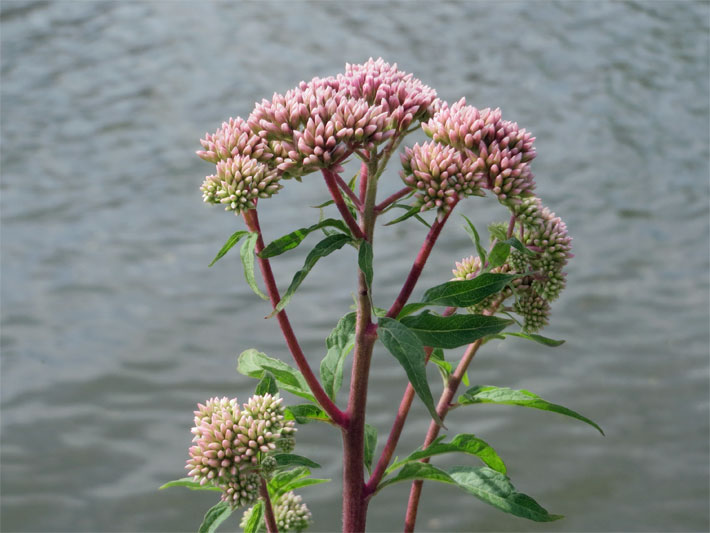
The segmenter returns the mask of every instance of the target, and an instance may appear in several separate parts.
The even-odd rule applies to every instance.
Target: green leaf
[[[208,510],[203,519],[203,521],[199,528],[198,533],[214,533],[223,522],[232,514],[233,511],[228,502],[221,501],[220,502]]]
[[[255,253],[255,249],[259,234],[255,232],[254,233],[250,233],[240,249],[240,254],[244,270],[245,278],[249,286],[254,292],[256,294],[265,300],[270,299],[260,289],[256,281],[254,271]]]
[[[351,237],[347,235],[338,233],[327,237],[318,243],[306,258],[303,268],[295,274],[291,283],[273,312],[268,316],[271,317],[283,310],[288,303],[307,275],[315,265],[318,260],[341,248],[346,244],[352,241]]]
[[[423,345],[448,349],[471,343],[480,338],[499,332],[512,323],[512,321],[492,316],[470,314],[464,315],[439,316],[427,312],[403,318],[400,322],[418,337]]]
[[[477,467],[457,466],[446,470],[450,477],[463,489],[484,502],[512,515],[538,522],[548,522],[557,520],[564,517],[550,514],[532,498],[524,494],[517,492],[507,476],[486,467]]]
[[[225,244],[212,261],[208,266],[211,267],[220,259],[244,236],[251,232],[242,230],[236,232],[229,238]]]
[[[503,290],[518,275],[512,274],[483,273],[469,280],[450,281],[431,288],[424,293],[423,302],[430,305],[460,307],[470,307],[482,301],[486,298]]]
[[[453,452],[459,452],[477,456],[488,466],[494,470],[504,474],[506,470],[505,464],[492,447],[484,441],[470,434],[458,434],[448,443],[441,442],[442,439],[438,439],[425,449],[414,452],[407,457],[391,465],[386,471],[389,472],[406,463],[441,454]]]
[[[411,207],[409,206],[403,206],[399,204],[396,204],[391,207],[402,207],[408,210],[404,214],[397,218],[383,225],[390,226],[399,223],[412,217],[416,217],[422,222],[426,225],[430,227],[430,225],[420,217],[419,218],[420,207],[416,206]]]
[[[312,394],[301,372],[293,368],[279,360],[270,357],[254,349],[247,349],[239,355],[237,369],[241,374],[258,379],[262,379],[266,372],[270,372],[283,389],[291,393],[309,400],[316,403],[315,399]]]
[[[411,384],[417,394],[422,400],[437,424],[443,425],[441,420],[435,409],[434,403],[427,379],[425,365],[426,354],[423,346],[417,335],[400,322],[391,318],[383,317],[378,320],[378,337],[389,351],[398,361],[404,369]]]
[[[264,512],[264,504],[263,500],[259,500],[251,509],[251,513],[247,522],[244,527],[244,533],[258,533],[265,530],[265,526],[263,514]]]
[[[358,256],[358,265],[365,277],[367,287],[370,294],[371,294],[371,289],[373,277],[373,251],[371,243],[364,239],[360,241]]]
[[[273,456],[277,463],[278,467],[291,466],[302,466],[312,468],[320,468],[321,465],[305,457],[295,454],[280,453],[282,454],[274,454]]]
[[[557,340],[549,338],[536,334],[531,334],[520,332],[506,332],[502,334],[505,336],[514,336],[534,341],[543,345],[551,347],[556,347],[561,345],[565,343],[565,340]]]
[[[524,254],[530,256],[536,256],[537,254],[528,248],[515,237],[512,237],[502,242],[510,244],[514,248]]]
[[[262,395],[267,394],[276,395],[278,392],[278,387],[275,379],[273,375],[269,372],[265,372],[263,377],[257,385],[255,391],[255,395]]]
[[[377,429],[373,426],[369,424],[365,424],[364,447],[364,463],[369,473],[372,474],[372,463],[378,439]]]
[[[351,234],[346,224],[340,220],[329,218],[308,227],[298,229],[275,240],[265,247],[258,255],[262,258],[269,258],[277,256],[296,247],[312,232],[325,227],[334,227],[346,234]]]
[[[409,303],[405,305],[397,316],[397,319],[400,319],[413,313],[431,304],[422,302],[416,302],[414,303]]]
[[[488,260],[489,260],[488,268],[494,268],[503,265],[509,256],[511,247],[510,243],[506,242],[497,242],[493,247],[490,252]]]
[[[353,348],[355,340],[356,313],[352,312],[347,314],[341,318],[335,328],[326,339],[326,343],[327,353],[321,362],[320,369],[321,381],[324,389],[330,398],[334,400],[342,384],[344,362],[347,355]]]
[[[475,227],[471,221],[464,215],[460,215],[465,219],[467,223],[467,227],[465,229],[471,238],[476,248],[482,265],[486,264],[486,252],[480,242],[480,238],[478,233]]]
[[[428,463],[416,462],[405,463],[403,468],[398,472],[396,476],[390,478],[386,478],[378,485],[377,492],[388,486],[399,482],[417,480],[431,480],[456,485],[456,483],[448,473]]]
[[[596,423],[576,412],[557,404],[553,404],[526,390],[516,390],[508,388],[489,386],[475,386],[467,391],[458,398],[458,403],[462,405],[481,403],[488,403],[523,406],[557,413],[577,419],[594,427],[604,436],[603,430]]]
[[[317,405],[309,404],[299,404],[297,405],[287,406],[284,411],[284,415],[287,420],[293,420],[299,424],[305,424],[313,420],[328,423],[332,423],[332,421],[325,411]]]
[[[193,490],[220,491],[222,490],[220,488],[213,485],[208,484],[202,485],[198,482],[193,481],[193,479],[188,477],[168,482],[158,488],[161,490],[173,487],[184,487]]]
[[[269,483],[269,487],[272,499],[276,500],[282,495],[288,492],[302,487],[329,482],[329,479],[309,478],[310,470],[305,467],[297,467],[291,470],[280,471],[275,474]]]
[[[491,239],[491,240],[496,239],[499,241],[505,241],[507,238],[507,230],[508,222],[497,222],[489,224],[488,229]]]
[[[445,360],[443,350],[440,348],[435,348],[431,353],[430,357],[430,361],[434,363],[439,369],[442,376],[444,382],[444,386],[446,385],[451,374],[453,369],[452,364]]]

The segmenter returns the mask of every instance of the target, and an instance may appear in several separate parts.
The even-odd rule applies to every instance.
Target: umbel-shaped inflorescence
[[[300,532],[308,528],[311,522],[312,515],[306,504],[302,502],[301,496],[297,495],[292,490],[279,497],[276,501],[272,502],[276,524],[280,533],[291,531]],[[239,526],[243,528],[247,525],[253,511],[253,507],[251,507],[244,512]],[[266,531],[265,524],[259,532]]]
[[[186,467],[189,471],[189,476],[202,485],[209,484],[222,489],[222,499],[235,508],[253,503],[258,497],[260,476],[267,475],[273,468],[274,459],[269,455],[276,451],[281,451],[283,442],[292,447],[294,428],[294,422],[285,420],[282,399],[268,394],[254,396],[240,408],[236,399],[212,398],[204,404],[198,404],[194,420],[195,425],[192,429],[194,445],[190,449]]]
[[[202,186],[204,202],[223,205],[225,209],[239,214],[254,207],[258,198],[269,198],[281,188],[280,180],[300,177],[320,169],[340,170],[343,162],[353,153],[360,150],[369,151],[388,140],[402,135],[412,123],[430,118],[440,105],[435,91],[417,79],[380,59],[371,59],[363,64],[346,66],[344,73],[301,83],[284,94],[274,94],[272,98],[258,103],[246,120],[238,117],[222,124],[221,128],[201,141],[203,150],[197,152],[200,157],[217,165],[215,174],[208,176]]]

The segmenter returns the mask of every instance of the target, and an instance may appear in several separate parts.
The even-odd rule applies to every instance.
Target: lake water
[[[447,424],[452,432],[474,432],[499,450],[517,487],[565,520],[539,525],[499,513],[452,487],[425,485],[419,531],[708,531],[709,521],[708,186],[709,4],[705,2],[387,2],[278,2],[243,3],[137,2],[3,2],[0,7],[2,58],[2,530],[8,532],[194,532],[215,496],[178,489],[157,492],[159,484],[183,475],[194,404],[219,394],[247,398],[256,383],[234,372],[237,354],[251,346],[288,361],[275,320],[262,320],[269,309],[245,286],[235,252],[209,270],[207,265],[229,234],[243,227],[241,220],[202,203],[198,189],[210,166],[194,156],[200,137],[230,116],[249,114],[254,102],[309,78],[339,73],[345,64],[380,56],[413,73],[451,102],[464,95],[475,107],[497,107],[536,135],[538,156],[533,166],[541,196],[566,222],[575,241],[568,288],[554,305],[548,335],[568,342],[553,350],[519,340],[495,341],[481,350],[470,372],[472,382],[524,388],[581,412],[604,426],[606,438],[579,422],[531,410],[486,405],[455,412]],[[345,250],[318,265],[289,306],[295,329],[314,366],[324,353],[323,339],[349,306],[354,285],[353,253]],[[317,459],[334,482],[302,490],[316,520],[311,531],[333,531],[339,528],[339,433],[331,428],[308,425],[300,431],[297,451]],[[388,307],[423,236],[415,223],[377,230],[375,304]],[[314,176],[288,186],[260,209],[266,238],[312,223],[319,213],[301,208],[327,199],[321,180]],[[398,365],[380,349],[373,362],[369,420],[384,434],[406,383]],[[453,217],[424,273],[421,288],[447,280],[454,261],[473,252],[457,216]],[[368,523],[370,531],[401,531],[408,485],[385,489],[372,503]],[[425,410],[416,403],[398,454],[418,447],[429,421]],[[472,199],[461,209],[481,226],[506,214],[494,201]],[[283,287],[308,252],[299,248],[275,261],[276,277]],[[396,164],[383,178],[383,194],[400,187]]]

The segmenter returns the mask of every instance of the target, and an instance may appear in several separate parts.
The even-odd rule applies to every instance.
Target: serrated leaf
[[[468,344],[488,335],[498,333],[513,322],[493,316],[469,314],[463,315],[438,316],[427,312],[417,315],[405,317],[400,322],[418,337],[423,345],[448,349]]]
[[[488,268],[493,268],[498,267],[504,264],[508,257],[510,253],[511,244],[507,242],[497,242],[492,248],[488,258]]]
[[[482,266],[486,263],[486,252],[480,242],[480,238],[478,233],[474,225],[465,215],[461,215],[467,223],[467,227],[464,228],[467,232],[471,238],[477,250],[480,260]]]
[[[338,233],[327,237],[318,243],[306,258],[303,268],[295,274],[290,285],[284,294],[274,310],[268,317],[272,317],[283,309],[288,303],[307,275],[315,265],[318,260],[341,248],[346,244],[352,241],[351,237],[347,235]]]
[[[204,517],[201,525],[198,530],[199,533],[214,533],[223,522],[231,515],[233,511],[229,504],[224,501],[220,501],[220,502],[208,510]]]
[[[267,394],[276,395],[278,392],[278,387],[275,379],[273,375],[269,372],[265,372],[264,376],[257,385],[255,391],[255,395],[262,395]]]
[[[327,227],[334,227],[349,235],[350,231],[345,223],[340,220],[329,218],[308,227],[298,229],[275,240],[265,247],[258,255],[263,258],[269,258],[277,256],[287,251],[297,247],[309,234],[319,229]]]
[[[450,281],[431,288],[424,293],[423,302],[429,305],[461,307],[470,307],[482,301],[486,298],[501,291],[514,279],[519,276],[514,274],[483,273],[469,280]]]
[[[242,230],[236,232],[229,237],[225,244],[220,250],[212,261],[208,266],[211,267],[229,251],[233,246],[237,244],[242,237],[250,233],[251,232]]]
[[[378,320],[378,337],[403,368],[416,393],[422,400],[437,424],[442,425],[442,421],[436,411],[427,379],[425,365],[426,354],[422,343],[417,335],[400,322],[391,318],[383,317]]]
[[[251,509],[251,513],[247,522],[244,527],[243,533],[259,533],[266,529],[265,526],[263,512],[264,514],[264,504],[263,500],[259,500]]]
[[[604,436],[603,430],[594,422],[588,418],[572,410],[557,404],[550,403],[533,393],[526,390],[516,390],[508,388],[491,386],[475,386],[467,391],[458,398],[458,404],[465,405],[480,403],[488,403],[523,406],[557,413],[577,419],[594,427]]]
[[[371,295],[371,289],[373,277],[373,251],[371,243],[364,239],[360,241],[358,256],[358,265],[365,277],[366,284],[369,292]]]
[[[301,372],[293,368],[279,360],[270,357],[254,349],[247,349],[239,355],[237,369],[241,374],[258,379],[262,379],[266,372],[270,372],[279,384],[281,388],[293,394],[307,399],[312,402],[316,403],[315,399],[310,391],[306,381]]]
[[[457,466],[447,469],[447,473],[456,483],[460,487],[482,501],[512,515],[538,522],[547,522],[559,520],[563,516],[550,514],[532,498],[524,494],[517,492],[507,476],[486,467],[477,467]]]
[[[372,473],[372,462],[377,444],[378,436],[377,429],[373,426],[369,424],[365,424],[364,433],[364,464],[370,474]]]
[[[388,472],[392,471],[406,463],[420,460],[426,458],[446,453],[457,452],[473,455],[478,457],[489,467],[498,472],[505,474],[506,470],[505,464],[495,451],[489,444],[473,435],[467,434],[458,434],[448,443],[437,440],[425,449],[414,452],[405,458],[394,463],[386,470]]]
[[[292,466],[301,466],[311,468],[319,468],[322,466],[306,457],[295,454],[285,453],[281,453],[279,454],[274,454],[273,456],[279,467]]]
[[[325,391],[331,399],[335,400],[337,394],[342,384],[344,362],[347,355],[353,348],[355,340],[356,313],[352,312],[347,314],[341,318],[335,328],[326,339],[326,343],[327,353],[321,362],[320,369],[321,382]]]
[[[457,484],[448,473],[428,463],[416,462],[411,462],[405,464],[396,475],[390,478],[385,478],[378,486],[377,490],[379,491],[388,486],[398,482],[418,480],[429,480],[441,482],[453,485]]]
[[[287,406],[284,411],[284,415],[287,420],[293,420],[299,424],[305,424],[311,421],[317,421],[329,423],[332,423],[332,421],[325,411],[317,405],[309,404],[299,404],[297,405]]]
[[[536,334],[531,334],[520,332],[506,332],[501,335],[506,336],[514,336],[526,339],[551,347],[556,347],[561,345],[565,343],[565,340],[557,340],[549,338]]]
[[[221,491],[220,488],[215,486],[206,484],[202,485],[198,482],[195,481],[191,478],[187,477],[168,482],[162,485],[159,489],[160,490],[173,487],[183,487],[187,488],[191,490],[214,491]]]

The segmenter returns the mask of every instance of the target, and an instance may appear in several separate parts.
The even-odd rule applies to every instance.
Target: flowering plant
[[[507,513],[541,522],[562,518],[549,513],[531,497],[516,491],[506,474],[505,464],[490,445],[473,434],[439,436],[449,410],[481,403],[517,405],[564,414],[601,429],[588,418],[527,391],[491,386],[473,386],[456,396],[474,355],[486,341],[512,335],[554,347],[562,343],[537,334],[548,322],[551,305],[565,285],[565,267],[571,256],[571,241],[564,223],[536,197],[531,164],[536,154],[531,134],[502,117],[500,109],[476,109],[463,99],[451,105],[438,99],[434,90],[379,58],[360,65],[346,65],[345,72],[334,77],[317,78],[257,104],[247,119],[231,119],[202,140],[201,158],[217,166],[201,187],[204,200],[242,216],[247,228],[232,234],[212,265],[242,239],[241,256],[247,282],[257,294],[269,300],[297,368],[250,348],[239,356],[238,371],[259,380],[255,394],[241,409],[236,399],[214,398],[198,406],[187,468],[189,477],[166,484],[221,492],[221,501],[207,512],[200,531],[212,531],[237,508],[247,507],[240,522],[245,531],[301,531],[311,523],[311,513],[294,490],[327,480],[310,478],[310,469],[319,467],[312,459],[294,454],[296,424],[321,421],[340,429],[343,444],[342,531],[365,531],[368,503],[378,492],[397,482],[412,482],[404,529],[413,532],[423,480],[452,484]],[[327,351],[317,376],[298,342],[285,308],[315,263],[347,245],[357,249],[358,279],[355,311],[344,314],[326,340]],[[471,221],[464,217],[476,253],[455,263],[453,279],[425,290],[420,302],[408,302],[432,249],[455,207],[468,196],[484,196],[488,191],[510,212],[508,221],[489,225],[490,243],[487,247]],[[397,207],[407,211],[388,224],[417,220],[429,228],[396,300],[385,310],[373,305],[373,241],[377,219]],[[299,180],[312,173],[322,174],[330,199],[319,207],[335,206],[340,217],[323,219],[264,244],[257,213],[260,201],[277,194],[287,180]],[[378,340],[400,364],[409,381],[377,461],[377,430],[366,423],[368,378],[373,349]],[[432,419],[421,447],[392,462],[394,453],[415,395],[426,405]],[[309,234],[325,233],[281,296],[269,261],[301,244]],[[400,152],[402,189],[378,202],[378,180],[405,136],[421,128],[432,140],[409,147]],[[436,404],[424,368],[429,361],[438,367],[446,385]],[[346,408],[336,404],[347,357],[352,352],[350,389]],[[451,468],[433,466],[429,458],[444,453],[458,453],[465,464]],[[360,170],[349,183],[341,177],[347,162],[360,160]],[[466,346],[457,366],[446,360],[443,351]],[[284,406],[279,390],[291,393],[307,403]],[[256,283],[255,262],[259,264],[267,294]]]

